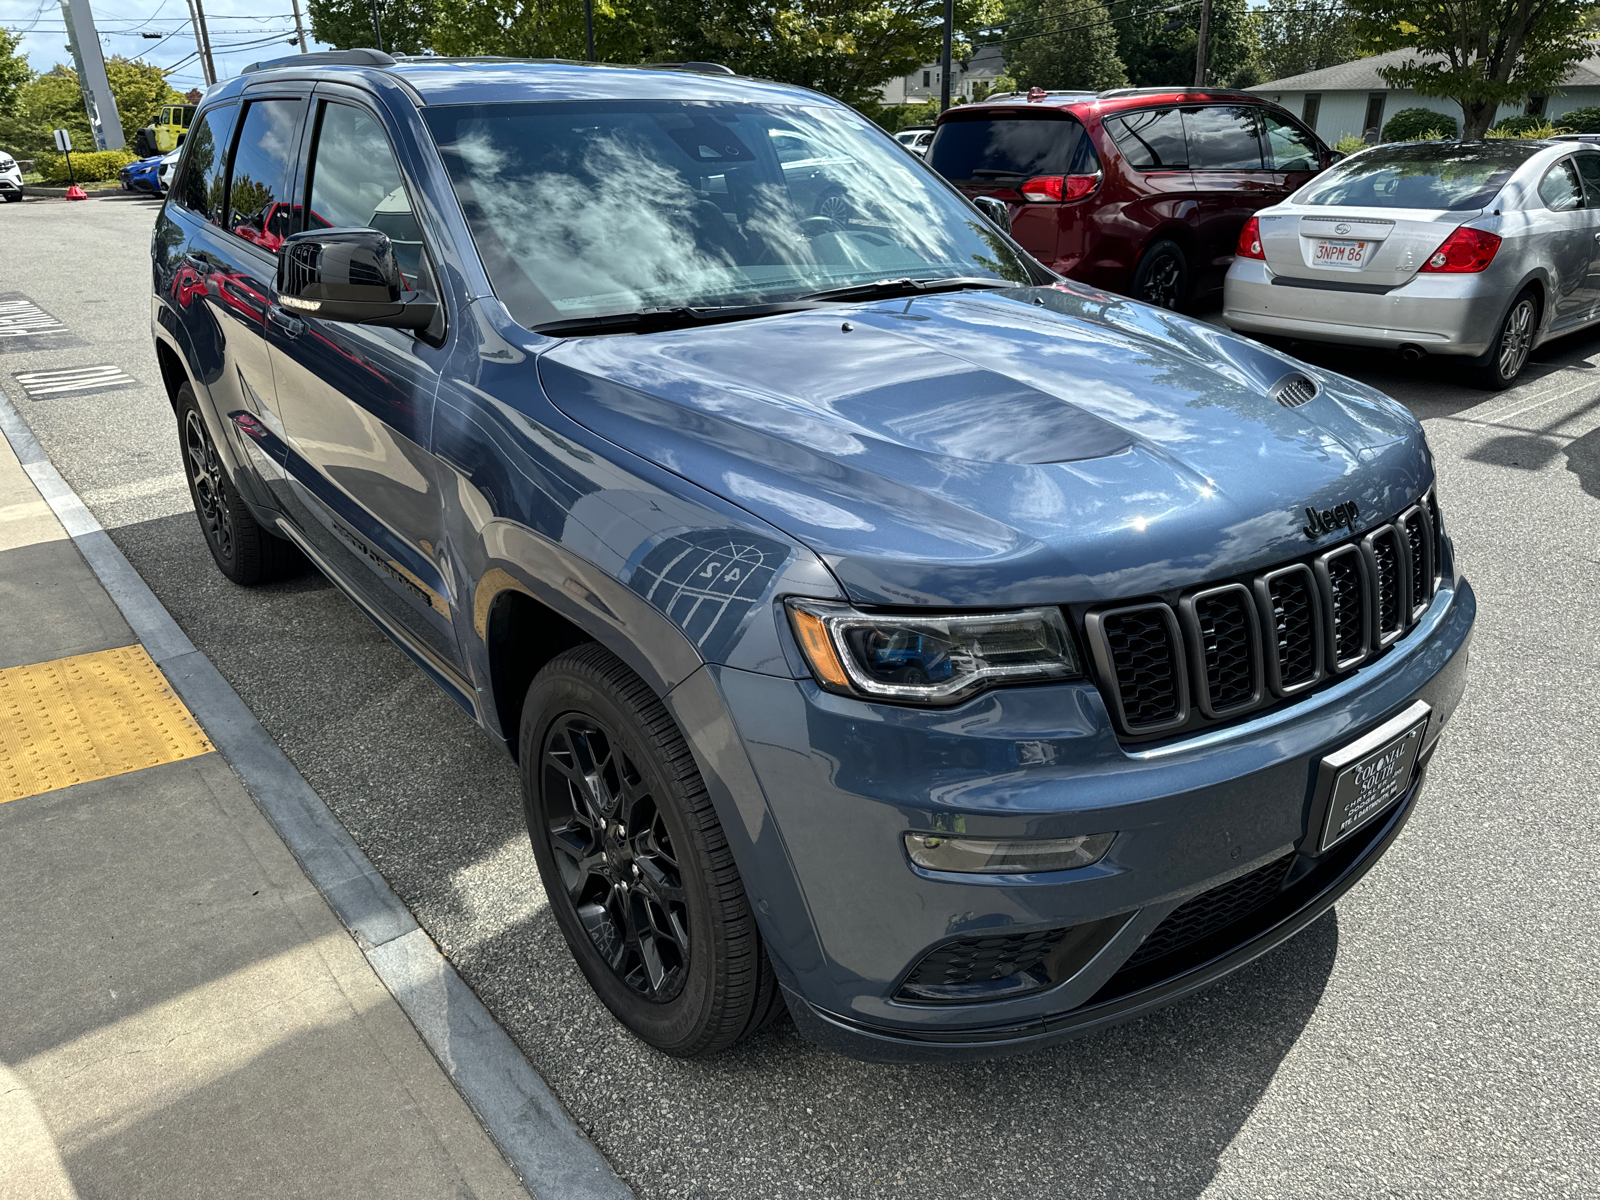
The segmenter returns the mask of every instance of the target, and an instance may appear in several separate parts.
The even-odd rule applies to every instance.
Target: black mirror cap
[[[427,328],[433,322],[437,306],[431,297],[409,290],[394,254],[392,242],[386,234],[370,228],[306,230],[286,236],[280,248],[277,285],[279,305],[293,313],[322,319],[418,330]]]
[[[973,203],[987,218],[1004,232],[1009,233],[1011,229],[1011,216],[1009,208],[1005,203],[997,198],[985,196],[975,198]]]

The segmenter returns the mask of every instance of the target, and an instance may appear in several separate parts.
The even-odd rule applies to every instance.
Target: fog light
[[[1102,858],[1116,835],[1107,833],[1059,839],[1030,839],[1002,840],[915,833],[906,833],[905,841],[910,858],[917,865],[930,870],[969,873],[1030,873],[1065,870],[1091,865]]]

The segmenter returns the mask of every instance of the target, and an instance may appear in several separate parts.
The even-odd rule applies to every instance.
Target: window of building
[[[922,86],[925,88],[929,87],[931,82],[931,71],[925,71],[922,72]]]
[[[1302,118],[1307,127],[1315,132],[1320,110],[1321,93],[1309,93],[1304,96]]]
[[[1528,98],[1525,111],[1527,115],[1544,117],[1546,111],[1548,96],[1535,94]]]
[[[1373,92],[1369,94],[1363,127],[1363,136],[1380,137],[1383,119],[1383,114],[1387,92]]]

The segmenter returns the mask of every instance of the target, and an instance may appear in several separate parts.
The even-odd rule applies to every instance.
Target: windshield
[[[851,112],[826,107],[634,100],[431,107],[424,111],[498,297],[523,326],[663,308],[764,304],[803,298],[813,292],[889,279],[979,278],[1030,284],[1029,268],[1003,237],[881,132]]]
[[[1542,147],[1539,143],[1507,140],[1503,142],[1459,143],[1444,142],[1399,144],[1374,148],[1334,166],[1305,187],[1293,200],[1308,205],[1459,210],[1483,208],[1501,189],[1512,172]]]

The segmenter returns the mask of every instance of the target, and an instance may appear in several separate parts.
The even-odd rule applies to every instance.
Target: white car
[[[0,195],[8,202],[20,202],[23,198],[24,190],[21,170],[14,158],[4,152],[0,152]]]
[[[935,131],[932,127],[922,126],[912,126],[897,132],[894,136],[896,141],[906,148],[920,155],[924,155],[930,145]]]
[[[181,155],[182,146],[180,146],[162,158],[158,169],[159,181],[162,194],[169,194],[175,171]]]

